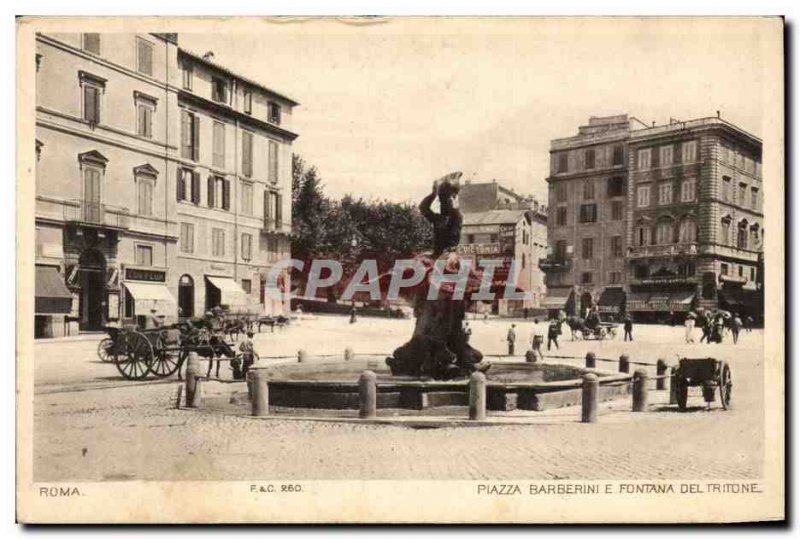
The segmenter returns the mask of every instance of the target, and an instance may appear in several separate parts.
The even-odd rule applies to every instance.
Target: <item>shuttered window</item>
[[[153,184],[152,180],[146,179],[138,179],[138,214],[146,216],[151,216],[153,213]]]
[[[241,255],[243,260],[250,261],[252,254],[252,235],[248,233],[243,233],[241,237]]]
[[[216,181],[216,177],[210,175],[207,181],[207,199],[208,207],[213,208],[215,207]]]
[[[253,215],[253,184],[250,182],[241,182],[241,210],[242,214],[247,215]]]
[[[191,201],[195,204],[200,204],[200,173],[196,171],[192,171],[192,186]]]
[[[220,168],[225,168],[225,125],[221,122],[215,121],[213,125],[213,166]]]
[[[190,223],[181,223],[180,234],[180,251],[184,253],[194,253],[194,225]]]
[[[213,228],[212,231],[212,256],[219,257],[225,256],[225,234],[223,229]]]
[[[90,84],[83,84],[84,108],[84,120],[92,124],[96,124],[100,123],[100,88]]]
[[[278,144],[274,141],[269,141],[269,181],[276,183],[278,180],[279,163]]]
[[[83,33],[83,49],[94,54],[100,55],[100,33]]]
[[[137,70],[141,73],[148,75],[152,75],[153,71],[153,47],[151,43],[142,39],[137,39]]]
[[[177,200],[182,201],[187,200],[187,187],[186,170],[179,167],[177,174]]]
[[[282,195],[276,192],[275,197],[275,215],[276,225],[279,230],[282,226]]]
[[[247,131],[242,131],[242,169],[244,176],[251,177],[253,173],[253,164],[252,160],[253,154],[253,134]]]
[[[141,102],[136,105],[137,113],[137,135],[148,138],[152,138],[152,126],[153,106]]]
[[[181,110],[181,157],[197,161],[199,158],[199,117],[189,111]]]

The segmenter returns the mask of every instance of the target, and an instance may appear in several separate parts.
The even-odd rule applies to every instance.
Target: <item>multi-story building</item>
[[[84,34],[37,34],[36,129],[36,336],[54,336],[99,328],[108,323],[131,321],[154,312],[169,319],[179,315],[192,315],[231,296],[249,304],[259,304],[259,280],[272,260],[288,251],[284,235],[290,227],[290,196],[273,197],[267,214],[256,197],[265,192],[281,194],[290,190],[290,157],[288,146],[296,136],[284,127],[295,103],[199,58],[194,90],[186,89],[186,70],[178,68],[195,56],[179,51],[176,34]],[[216,167],[217,146],[213,146],[216,121],[226,124],[226,161]],[[219,74],[237,96],[226,103],[216,103],[210,89]],[[229,293],[206,294],[206,278]],[[187,138],[186,113],[202,119],[192,124],[191,139]],[[243,170],[235,164],[249,151],[251,170]],[[269,132],[279,147],[258,142]],[[211,176],[219,205],[210,203]],[[192,294],[185,293],[186,275],[192,280]],[[245,234],[251,234],[250,253],[244,245]],[[217,190],[216,177],[230,182]],[[250,280],[250,295],[242,291]],[[187,145],[195,153],[187,158]],[[250,115],[244,112],[250,98]],[[253,146],[242,143],[249,136]]]
[[[628,279],[630,290],[626,309],[639,319],[659,319],[670,313],[684,312],[694,307],[723,308],[758,317],[762,307],[757,288],[763,233],[763,195],[760,139],[718,117],[711,117],[632,131],[629,143],[630,188],[628,195]]]
[[[625,115],[606,117],[591,117],[587,125],[580,126],[577,135],[551,141],[550,158],[550,174],[547,179],[549,196],[548,235],[548,254],[538,265],[546,273],[547,296],[544,305],[552,312],[563,310],[569,314],[584,316],[588,309],[598,304],[601,310],[616,312],[624,300],[626,232],[625,225],[627,190],[627,141],[630,131],[630,119]]]

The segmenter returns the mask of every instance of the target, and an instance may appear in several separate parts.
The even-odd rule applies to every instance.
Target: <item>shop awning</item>
[[[72,304],[72,295],[60,275],[57,268],[49,266],[36,266],[35,283],[35,314],[67,314],[71,312]]]
[[[740,310],[750,312],[758,309],[761,301],[759,297],[759,292],[754,290],[734,289],[724,289],[719,291],[719,295],[721,300],[721,305],[729,310]]]
[[[677,311],[686,311],[690,310],[691,304],[695,294],[694,291],[680,291],[676,292],[673,292],[670,297],[670,301],[672,306],[672,310]]]
[[[549,309],[564,309],[572,291],[572,288],[548,288],[546,297],[542,300],[542,307]]]
[[[228,305],[232,311],[242,310],[249,307],[251,302],[248,295],[231,277],[205,276],[209,283],[220,291],[220,303],[224,305]]]
[[[627,300],[626,307],[628,311],[637,311],[652,310],[648,303],[650,295],[649,293],[641,292],[631,292],[628,296]]]
[[[620,307],[625,298],[625,291],[620,287],[607,287],[602,292],[598,300],[598,305],[601,312],[619,312]]]
[[[173,316],[177,314],[177,303],[167,287],[164,283],[145,282],[136,282],[128,281],[123,284],[135,301],[135,314],[140,315],[145,315],[150,314],[153,309],[158,315]]]

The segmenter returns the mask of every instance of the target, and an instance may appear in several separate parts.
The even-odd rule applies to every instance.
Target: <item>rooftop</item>
[[[521,219],[526,216],[530,210],[489,210],[491,211],[472,213],[465,213],[463,216],[463,226],[476,225],[503,224],[516,224]]]
[[[762,141],[760,138],[733,124],[717,116],[702,118],[686,121],[673,121],[668,124],[633,130],[631,132],[631,139],[636,139],[673,133],[677,131],[716,126],[723,127],[749,139],[753,142],[760,145]]]

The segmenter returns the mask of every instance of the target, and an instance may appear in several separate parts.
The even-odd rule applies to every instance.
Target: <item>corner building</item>
[[[597,305],[603,311],[616,314],[624,300],[624,287],[626,283],[625,249],[626,243],[627,169],[627,142],[630,132],[630,121],[626,115],[605,117],[591,117],[586,125],[580,126],[576,136],[551,140],[550,159],[550,174],[548,178],[549,210],[547,226],[548,236],[548,255],[538,262],[546,276],[547,296],[543,304],[552,316],[562,310],[571,315],[585,316],[587,310]]]

